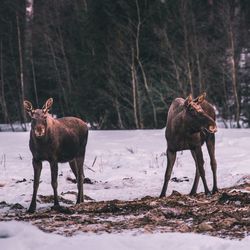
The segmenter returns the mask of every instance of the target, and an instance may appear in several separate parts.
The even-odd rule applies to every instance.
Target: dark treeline
[[[24,99],[31,100],[34,106],[41,106],[48,97],[53,97],[55,103],[53,113],[59,116],[74,115],[82,118],[98,128],[104,129],[123,128],[162,128],[165,124],[167,111],[172,99],[178,96],[186,97],[190,92],[195,96],[205,91],[210,102],[214,103],[223,122],[237,127],[250,125],[250,51],[250,1],[244,0],[91,0],[0,0],[0,123],[26,122],[22,103]]]

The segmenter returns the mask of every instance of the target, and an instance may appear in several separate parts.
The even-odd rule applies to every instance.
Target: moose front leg
[[[51,174],[51,184],[53,189],[54,195],[54,208],[56,209],[60,207],[59,205],[57,189],[58,185],[58,180],[57,182],[58,176],[58,166],[57,162],[50,162]]]
[[[213,194],[217,192],[218,192],[217,181],[217,163],[215,157],[215,136],[214,134],[210,134],[206,142],[207,147],[210,158],[210,163],[213,174],[213,188],[212,192]]]
[[[33,165],[34,173],[33,192],[32,199],[30,206],[28,210],[29,213],[31,213],[35,212],[36,208],[36,198],[39,185],[39,183],[42,167],[42,162],[34,159],[34,157],[32,161]]]
[[[197,161],[199,173],[203,182],[205,193],[206,195],[210,195],[211,194],[208,188],[205,176],[204,163],[203,154],[201,148],[202,147],[196,147],[194,151]]]
[[[79,203],[84,202],[83,187],[84,174],[83,169],[84,157],[80,157],[76,159],[77,163],[78,176],[77,180],[78,192],[77,203]]]
[[[197,191],[197,189],[199,182],[200,175],[199,172],[199,168],[195,152],[192,149],[191,152],[193,158],[195,162],[196,169],[194,181],[192,188],[190,192],[190,195],[195,195]]]

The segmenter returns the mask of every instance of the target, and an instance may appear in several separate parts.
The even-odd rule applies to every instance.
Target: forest
[[[177,97],[186,98],[190,93],[195,96],[206,91],[208,100],[216,107],[218,118],[227,127],[250,127],[250,121],[250,1],[245,0],[97,0],[0,0],[0,123],[13,124],[20,121],[25,131],[25,124],[28,120],[23,109],[23,100],[30,100],[35,107],[40,107],[50,97],[54,98],[53,114],[59,117],[68,115],[80,117],[96,129],[123,129],[164,128],[166,121],[167,111],[173,99]]]

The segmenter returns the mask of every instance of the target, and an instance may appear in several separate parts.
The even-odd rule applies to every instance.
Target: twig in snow
[[[91,168],[93,168],[97,158],[97,156],[95,156],[94,160],[91,166]]]
[[[93,172],[95,172],[95,170],[91,169],[94,167],[97,157],[96,155],[92,164],[91,167],[89,167],[86,165],[84,165],[85,167]]]
[[[134,154],[135,153],[133,149],[131,148],[127,148],[129,147],[125,148],[132,154]]]
[[[4,153],[1,158],[0,164],[3,165],[4,169],[6,169],[6,156]]]

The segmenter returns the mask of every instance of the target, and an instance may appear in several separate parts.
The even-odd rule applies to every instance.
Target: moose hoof
[[[51,207],[51,210],[58,211],[60,212],[62,209],[62,207],[58,204],[59,205],[55,205]]]
[[[191,196],[196,196],[198,194],[196,192],[192,191],[188,194]]]
[[[32,207],[31,207],[26,211],[29,213],[34,213],[36,210],[36,208]]]
[[[77,204],[79,204],[84,202],[84,199],[83,198],[77,199],[76,205]]]
[[[209,191],[208,191],[204,194],[208,197],[211,197],[212,195],[213,194]]]
[[[58,205],[54,205],[51,209],[60,213],[69,214],[73,214],[74,212],[70,209],[69,208]]]
[[[165,194],[160,194],[159,198],[164,198],[165,196]]]
[[[217,188],[212,190],[212,194],[215,194],[219,192]]]

